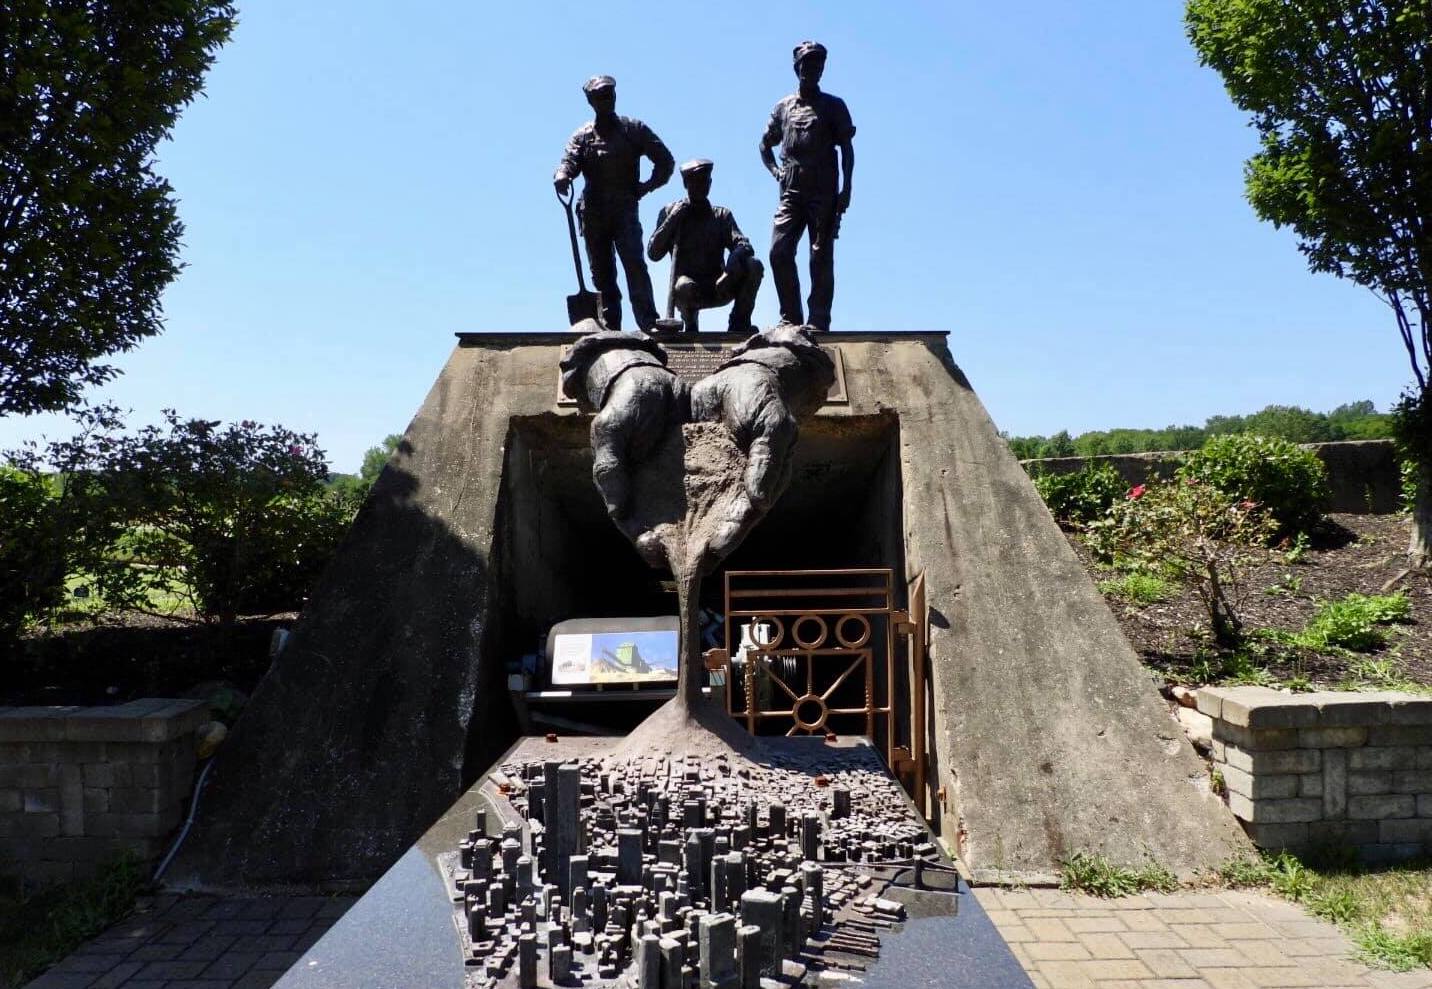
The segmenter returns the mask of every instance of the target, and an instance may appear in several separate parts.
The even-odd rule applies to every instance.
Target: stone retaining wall
[[[1213,766],[1223,776],[1229,806],[1254,842],[1262,848],[1304,851],[1329,846],[1353,848],[1366,861],[1394,861],[1432,853],[1432,697],[1390,692],[1288,694],[1262,687],[1202,688],[1197,695],[1198,709],[1213,718]]]
[[[38,881],[69,880],[89,873],[95,865],[126,849],[146,859],[157,857],[182,818],[193,783],[196,754],[195,730],[210,718],[206,703],[196,700],[144,699],[110,707],[0,707],[0,872]]]
[[[1329,489],[1327,512],[1385,514],[1399,510],[1400,478],[1395,446],[1389,439],[1305,444],[1324,462]],[[1106,464],[1113,467],[1130,486],[1145,483],[1154,475],[1167,477],[1175,471],[1184,453],[1177,450],[1132,454],[1021,460],[1027,471],[1054,474],[1077,473],[1089,464]]]

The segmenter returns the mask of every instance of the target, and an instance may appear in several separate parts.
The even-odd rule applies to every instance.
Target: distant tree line
[[[1341,405],[1329,412],[1315,412],[1295,406],[1270,405],[1259,411],[1245,415],[1215,415],[1206,420],[1203,426],[1172,425],[1159,429],[1118,428],[1086,432],[1072,437],[1066,429],[1049,436],[1005,436],[1018,459],[1029,459],[1138,453],[1169,450],[1191,450],[1201,448],[1210,437],[1233,434],[1254,434],[1280,438],[1296,443],[1306,443],[1391,438],[1393,416],[1378,412],[1372,401],[1364,400]]]

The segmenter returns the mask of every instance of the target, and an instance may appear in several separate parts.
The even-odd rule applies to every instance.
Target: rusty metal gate
[[[924,669],[923,638],[907,613],[895,607],[893,570],[873,569],[728,571],[725,575],[725,648],[716,658],[717,667],[724,667],[728,713],[744,722],[753,735],[765,727],[785,728],[786,735],[826,733],[863,734],[880,749],[886,761],[916,794],[923,791],[924,745],[923,689]],[[906,725],[910,745],[899,744],[896,710],[896,642],[906,636],[911,642],[907,695],[913,707]]]

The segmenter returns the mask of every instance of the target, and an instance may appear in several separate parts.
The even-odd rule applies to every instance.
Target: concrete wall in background
[[[1213,718],[1213,760],[1225,783],[1229,806],[1256,844],[1269,849],[1313,850],[1323,846],[1355,849],[1364,860],[1375,862],[1405,860],[1432,853],[1432,697],[1392,692],[1288,694],[1262,687],[1202,688],[1197,695],[1198,709]]]
[[[1399,467],[1394,444],[1389,439],[1308,444],[1304,445],[1318,455],[1326,467],[1330,494],[1327,510],[1331,512],[1384,514],[1398,511],[1400,488]],[[1176,470],[1184,453],[1177,450],[1134,454],[1038,459],[1020,461],[1030,473],[1066,474],[1080,471],[1088,464],[1109,464],[1132,486],[1145,483],[1155,475],[1167,477]]]
[[[146,860],[157,856],[180,821],[193,784],[196,753],[195,730],[210,718],[206,703],[195,700],[144,699],[110,707],[0,707],[0,871],[43,882],[82,878],[101,862],[127,850]]]

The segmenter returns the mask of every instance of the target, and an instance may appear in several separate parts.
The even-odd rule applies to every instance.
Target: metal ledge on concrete
[[[573,343],[581,335],[569,331],[497,332],[459,332],[455,333],[460,346],[498,348],[520,346],[542,346]],[[949,331],[832,331],[819,335],[820,342],[830,344],[910,341],[943,344],[949,335]],[[698,344],[722,345],[741,342],[748,338],[748,334],[717,332],[704,332],[696,334],[679,334],[655,338],[661,343]]]

